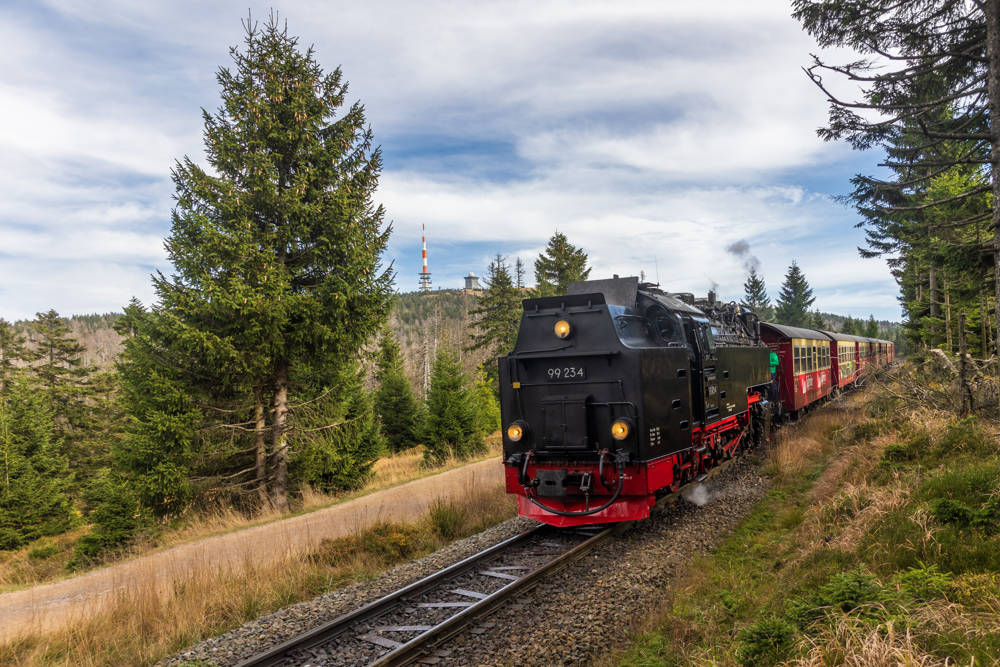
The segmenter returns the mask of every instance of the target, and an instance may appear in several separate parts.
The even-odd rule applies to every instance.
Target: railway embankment
[[[944,402],[929,408],[926,397],[945,390],[947,383],[908,368],[897,371],[899,379],[883,378],[840,408],[835,402],[783,433],[766,467],[772,484],[762,501],[714,551],[696,558],[665,592],[658,610],[642,618],[630,649],[604,657],[603,663],[628,666],[707,664],[734,665],[889,665],[995,664],[1000,652],[1000,448],[997,423],[973,416],[961,417]]]

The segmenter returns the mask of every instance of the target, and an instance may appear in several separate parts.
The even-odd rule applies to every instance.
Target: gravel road
[[[450,641],[437,655],[441,665],[585,665],[609,651],[624,646],[635,620],[654,612],[675,575],[697,555],[709,552],[746,515],[767,490],[768,482],[761,474],[759,453],[739,458],[698,487],[684,493],[692,502],[678,502],[661,510],[648,521],[641,522],[524,595],[520,601],[500,609],[487,620]],[[352,585],[266,616],[225,635],[204,642],[160,664],[171,665],[198,659],[220,667],[228,666],[401,587],[533,525],[524,519],[513,519],[480,534],[455,543],[420,560],[397,567],[371,581]]]

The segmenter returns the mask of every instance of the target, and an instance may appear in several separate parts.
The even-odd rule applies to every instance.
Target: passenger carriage
[[[825,331],[821,331],[831,340],[831,359],[832,383],[834,389],[844,389],[855,382],[860,372],[858,354],[858,343],[862,338],[854,335]]]
[[[786,412],[795,412],[830,395],[833,389],[831,365],[831,350],[830,337],[817,330],[761,322],[761,338],[779,357],[779,394],[782,407]]]

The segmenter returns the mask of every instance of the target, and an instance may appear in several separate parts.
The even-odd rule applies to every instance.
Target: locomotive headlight
[[[570,335],[572,331],[572,328],[569,322],[565,320],[558,320],[554,326],[554,332],[557,337],[561,339],[567,339]]]
[[[515,442],[519,442],[524,437],[526,430],[526,425],[522,422],[516,421],[507,426],[507,436],[510,441]]]
[[[630,426],[627,421],[620,419],[612,423],[611,428],[611,434],[614,439],[618,441],[621,441],[627,438],[630,432]]]

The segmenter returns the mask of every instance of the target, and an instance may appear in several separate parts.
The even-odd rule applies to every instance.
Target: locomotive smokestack
[[[713,289],[708,292],[708,298],[707,298],[709,305],[714,305],[716,301],[716,293]]]

